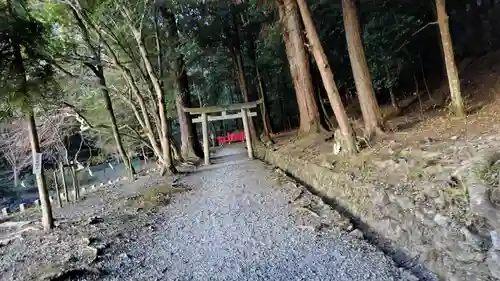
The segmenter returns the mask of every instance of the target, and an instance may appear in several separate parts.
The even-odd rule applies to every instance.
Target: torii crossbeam
[[[249,159],[253,159],[252,141],[250,131],[248,118],[257,116],[257,112],[252,112],[251,109],[255,108],[262,102],[262,98],[258,101],[228,105],[193,108],[183,108],[184,112],[188,113],[192,116],[201,115],[192,119],[193,123],[202,123],[204,158],[205,166],[210,164],[208,129],[208,121],[216,121],[233,119],[242,118],[247,145],[248,155]],[[237,113],[230,113],[235,111]]]

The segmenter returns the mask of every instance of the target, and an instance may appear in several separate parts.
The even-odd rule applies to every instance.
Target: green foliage
[[[416,32],[423,23],[423,19],[419,18],[404,2],[384,1],[381,6],[373,7],[368,7],[368,11],[362,10],[364,18],[368,20],[363,26],[363,41],[369,66],[372,74],[373,84],[376,90],[391,88],[397,85],[403,67],[412,67],[416,60],[417,53],[410,52],[407,48],[407,44],[411,44],[412,37],[412,33]]]
[[[22,1],[10,1],[11,5],[10,7],[5,3],[0,3],[0,116],[8,116],[16,113],[25,111],[35,105],[40,105],[47,102],[51,102],[55,92],[57,92],[57,86],[52,78],[56,75],[53,66],[53,60],[47,49],[48,42],[46,37],[48,28],[41,22],[31,16],[30,11]],[[20,51],[21,56],[17,56]]]

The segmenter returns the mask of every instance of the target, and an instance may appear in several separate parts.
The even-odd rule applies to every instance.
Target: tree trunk
[[[246,73],[244,65],[241,51],[241,47],[239,35],[239,26],[237,20],[236,13],[233,6],[231,9],[231,13],[235,31],[234,34],[229,31],[225,31],[230,38],[230,48],[232,60],[234,65],[237,76],[239,87],[245,103],[251,101],[248,84],[246,77]],[[249,118],[249,127],[251,135],[254,141],[258,139],[255,125],[253,119]]]
[[[253,63],[255,68],[255,73],[257,80],[257,91],[260,99],[262,99],[262,103],[260,104],[260,108],[263,127],[265,135],[267,139],[271,140],[272,127],[270,122],[267,108],[265,84],[264,84],[263,80],[257,60],[257,56],[255,48],[255,42],[253,36],[247,36],[249,37],[247,41],[248,45],[248,50],[249,56]]]
[[[71,175],[73,188],[74,196],[74,202],[76,203],[79,199],[79,190],[76,175],[76,174],[73,164],[71,167]]]
[[[142,59],[156,95],[160,120],[160,129],[161,127],[160,141],[163,157],[161,161],[164,166],[162,169],[162,175],[167,171],[171,173],[176,173],[176,170],[172,160],[169,141],[169,133],[168,122],[166,114],[165,93],[161,87],[160,82],[154,70],[143,42],[142,33],[133,25],[135,24],[127,20],[127,23],[132,32],[134,38],[136,42]],[[131,16],[128,10],[124,7],[122,7],[122,16],[126,19],[131,19]]]
[[[343,16],[349,56],[354,77],[359,100],[361,107],[365,128],[365,137],[370,138],[379,131],[380,133],[383,126],[383,121],[380,110],[375,95],[373,87],[371,75],[366,59],[361,38],[361,33],[356,8],[355,0],[342,0]]]
[[[396,99],[395,94],[394,94],[392,85],[390,85],[389,84],[388,89],[390,95],[391,103],[394,109],[399,110],[399,106]],[[387,81],[390,81],[391,76],[390,75],[389,69],[386,65],[385,67],[386,73],[386,77]]]
[[[42,212],[42,224],[45,230],[51,230],[54,226],[54,221],[52,211],[51,203],[49,199],[49,193],[46,185],[46,181],[43,169],[38,173],[36,173],[36,179],[41,206]],[[34,158],[36,153],[40,153],[40,149],[33,109],[30,109],[30,112],[26,116],[27,121],[28,123],[30,140],[32,152]]]
[[[300,132],[303,134],[320,132],[320,117],[312,83],[308,60],[302,35],[302,30],[295,0],[278,0],[280,18],[283,28],[283,36],[292,79],[295,88],[300,118]]]
[[[104,101],[106,110],[111,120],[111,125],[114,139],[119,153],[130,175],[129,176],[131,179],[136,174],[135,170],[132,165],[124,148],[121,136],[118,127],[112,104],[106,83],[104,79],[104,76],[102,72],[102,67],[98,65],[98,71],[102,76],[100,74],[99,81]]]
[[[185,61],[181,55],[181,67],[182,71],[180,75],[180,88],[183,95],[183,102],[184,106],[188,107],[192,107],[191,96],[191,92],[189,87],[189,83],[187,71],[187,67],[185,65]],[[189,141],[194,149],[194,154],[198,157],[203,157],[203,149],[199,141],[199,138],[197,133],[195,124],[192,122],[192,118],[190,114],[185,113],[186,117],[186,122],[189,133]]]
[[[58,205],[61,209],[62,206],[62,202],[61,200],[59,184],[57,174],[57,169],[54,169],[53,174],[54,181],[56,194],[56,197]]]
[[[13,166],[14,182],[14,187],[17,187],[18,185],[19,178],[17,168],[14,164]]]
[[[331,105],[339,125],[340,131],[342,135],[344,144],[347,146],[342,148],[351,153],[357,152],[355,137],[339,93],[334,78],[333,73],[330,67],[325,53],[321,45],[321,43],[305,0],[298,0],[300,10],[304,24],[306,29],[307,37],[311,46],[311,50],[316,61],[319,70]]]
[[[461,93],[460,86],[460,82],[457,68],[455,62],[452,42],[448,23],[449,19],[446,11],[445,0],[436,0],[437,19],[441,36],[441,38],[446,68],[451,96],[452,104],[452,109],[454,113],[458,116],[463,117],[466,115],[465,108]]]
[[[66,178],[64,172],[64,166],[62,162],[59,162],[59,169],[60,171],[63,188],[66,202],[69,202],[69,195]]]
[[[157,158],[159,159],[162,165],[162,174],[164,174],[167,170],[172,173],[177,173],[170,156],[170,146],[168,142],[169,131],[167,121],[166,112],[165,95],[162,89],[158,78],[149,59],[148,54],[142,41],[142,36],[140,31],[130,22],[127,23],[132,32],[135,40],[138,46],[141,57],[146,69],[156,95],[158,108],[157,109],[160,121],[159,128],[159,134],[160,144],[162,152],[162,156]],[[130,19],[130,15],[126,9],[127,8],[122,7],[122,15],[126,18]]]
[[[144,166],[147,166],[148,162],[148,158],[146,154],[144,149],[144,145],[141,146],[142,153],[144,160]]]
[[[184,159],[199,159],[199,157],[203,156],[202,150],[198,143],[196,133],[193,129],[194,125],[193,126],[191,115],[183,111],[183,107],[190,107],[190,93],[187,72],[184,60],[182,56],[176,49],[179,44],[179,39],[178,30],[174,14],[164,7],[161,10],[166,27],[168,44],[167,45],[167,55],[170,59],[170,66],[172,71],[175,93],[175,99],[179,125],[181,134],[181,154]]]
[[[42,213],[42,224],[45,230],[51,230],[54,226],[54,221],[52,211],[51,204],[44,174],[42,166],[41,172],[36,173],[36,178]],[[17,94],[21,94],[23,98],[29,100],[27,75],[21,50],[21,45],[16,34],[12,34],[12,47],[14,55],[13,68],[16,73],[21,80],[20,90]],[[30,143],[33,156],[34,157],[41,151],[38,137],[34,115],[34,110],[31,104],[28,105],[28,110],[25,114],[25,118],[28,124]],[[15,16],[11,1],[7,1],[7,7],[11,16]]]
[[[115,141],[120,155],[129,173],[131,178],[135,175],[135,171],[130,162],[123,147],[121,136],[120,136],[109,93],[106,83],[103,67],[100,54],[93,45],[89,34],[87,28],[82,20],[86,19],[76,7],[70,5],[71,11],[76,20],[79,27],[84,35],[83,38],[87,46],[92,53],[95,64],[89,63],[84,63],[97,77],[101,86],[101,92],[104,99],[106,110],[107,110],[111,120],[113,135]],[[90,26],[96,30],[101,38],[99,31],[94,25]]]

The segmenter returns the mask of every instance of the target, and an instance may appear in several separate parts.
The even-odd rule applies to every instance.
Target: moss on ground
[[[485,183],[486,183],[489,189],[489,193],[490,201],[498,207],[500,207],[500,152],[497,152],[490,157],[486,164],[485,164],[477,170],[477,176]]]
[[[127,205],[131,207],[140,208],[148,210],[155,209],[159,207],[168,205],[170,201],[173,194],[185,192],[190,189],[184,188],[177,188],[172,186],[168,184],[163,184],[155,187],[147,188],[137,195],[128,199]]]

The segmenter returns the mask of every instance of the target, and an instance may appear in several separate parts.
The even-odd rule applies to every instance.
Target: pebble
[[[229,160],[222,157],[214,159],[212,167],[202,167],[195,173],[186,177],[185,181],[194,188],[191,192],[175,197],[168,206],[152,218],[157,231],[152,231],[147,227],[139,229],[133,234],[132,242],[123,245],[122,252],[143,259],[139,268],[135,263],[124,262],[117,255],[105,260],[103,267],[113,269],[99,280],[249,280],[326,280],[344,281],[399,280],[408,280],[403,277],[393,261],[382,252],[363,240],[361,231],[354,231],[349,234],[340,230],[334,231],[305,231],[298,228],[297,216],[292,214],[295,210],[289,203],[290,195],[272,179],[272,172],[258,161],[246,161],[245,152],[231,148],[222,149],[223,153],[235,154]],[[238,165],[232,165],[227,161],[236,161]]]

